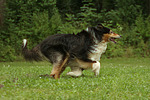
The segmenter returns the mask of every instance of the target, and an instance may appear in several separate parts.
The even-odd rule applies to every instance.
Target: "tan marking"
[[[93,67],[91,66],[95,63],[89,62],[85,62],[81,60],[77,59],[76,58],[77,63],[82,67],[80,68],[88,69]]]
[[[110,34],[103,34],[105,35],[101,38],[105,41],[103,42],[109,42]]]
[[[106,42],[109,42],[109,38],[112,37],[117,38],[121,36],[115,33],[106,33],[108,34],[103,34],[105,35],[101,38]]]
[[[57,79],[60,78],[60,75],[62,71],[62,69],[68,60],[69,56],[67,56],[64,61],[60,64],[58,64],[55,66],[54,64],[53,69],[50,75],[51,76],[55,78],[53,79]]]

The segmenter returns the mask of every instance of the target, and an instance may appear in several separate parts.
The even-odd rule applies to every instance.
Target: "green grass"
[[[100,75],[96,78],[90,70],[87,70],[83,72],[84,76],[76,78],[73,78],[66,75],[66,74],[70,69],[68,68],[66,69],[59,80],[55,80],[50,78],[50,77],[45,76],[41,76],[39,75],[50,74],[52,68],[48,62],[31,63],[27,62],[1,62],[0,65],[0,100],[31,100],[29,99],[36,100],[91,100],[150,100],[150,58],[115,58],[111,59],[102,59],[101,62],[101,68]]]

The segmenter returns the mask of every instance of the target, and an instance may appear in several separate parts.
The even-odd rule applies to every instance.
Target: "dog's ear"
[[[101,24],[98,24],[97,27],[102,29],[103,28],[105,27]]]

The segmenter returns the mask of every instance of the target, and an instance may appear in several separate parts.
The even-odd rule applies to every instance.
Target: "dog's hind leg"
[[[60,78],[60,74],[64,71],[66,62],[67,62],[69,57],[68,54],[65,58],[65,59],[53,64],[53,68],[51,73],[50,76],[54,77],[56,79]]]
[[[68,72],[67,75],[71,76],[78,77],[82,75],[82,69],[79,67],[71,67],[71,72]]]

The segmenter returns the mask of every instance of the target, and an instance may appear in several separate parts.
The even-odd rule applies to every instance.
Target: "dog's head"
[[[106,42],[112,41],[112,42],[116,43],[115,39],[117,39],[121,37],[120,35],[115,33],[111,30],[109,28],[105,27],[101,24],[99,24],[95,27],[89,28],[85,31],[87,31],[95,34],[94,35],[99,41],[103,41],[102,40]]]
[[[105,27],[101,24],[98,24],[96,27],[96,29],[100,31],[100,33],[101,31],[103,35],[102,38],[105,42],[113,41],[112,42],[116,43],[115,39],[117,39],[121,37],[120,35],[115,33],[111,30],[109,28]]]

